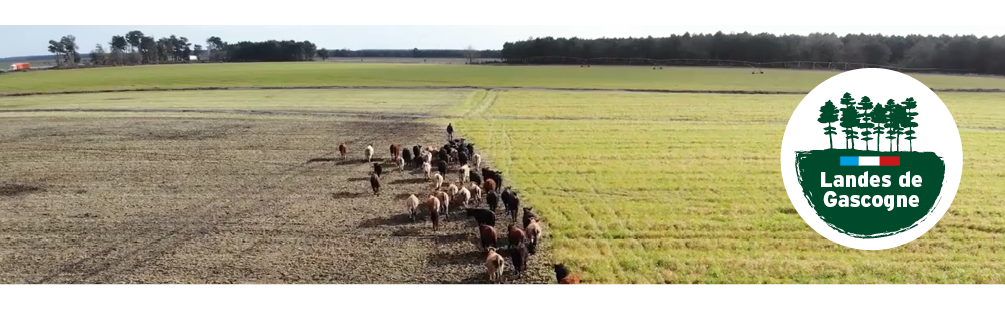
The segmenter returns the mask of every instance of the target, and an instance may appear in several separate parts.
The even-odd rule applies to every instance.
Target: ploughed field
[[[420,198],[428,184],[395,179],[422,177],[389,172],[382,197],[369,196],[366,164],[328,161],[340,140],[353,140],[349,156],[359,158],[366,141],[372,141],[378,157],[386,157],[389,143],[442,145],[444,124],[450,122],[506,180],[541,215],[545,227],[544,248],[530,260],[532,273],[517,281],[507,261],[507,282],[553,282],[551,263],[563,263],[589,283],[1002,283],[1005,279],[1005,205],[1000,197],[1005,191],[1005,111],[1005,93],[939,93],[959,125],[964,151],[964,171],[960,189],[947,215],[930,231],[914,242],[882,252],[846,249],[816,234],[792,209],[781,181],[778,153],[786,122],[803,95],[678,94],[547,90],[429,90],[397,89],[346,89],[141,92],[0,97],[0,165],[0,220],[0,281],[6,282],[443,283],[484,281],[483,253],[477,249],[474,221],[448,219],[440,233],[404,218],[404,197],[415,192]],[[158,66],[24,73],[40,82],[11,85],[12,92],[137,87],[316,85],[433,86],[448,85],[668,89],[809,90],[835,72],[766,70],[762,76],[740,69],[686,68],[657,71],[636,67],[524,67],[328,64],[316,69],[290,64],[229,64],[194,66]],[[1001,78],[917,75],[932,88],[1003,88]],[[46,73],[96,73],[97,85],[66,74],[66,83],[42,83]],[[497,227],[502,231],[510,220],[500,215]]]

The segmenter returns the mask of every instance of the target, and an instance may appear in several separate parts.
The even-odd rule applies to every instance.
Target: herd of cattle
[[[526,270],[529,256],[535,254],[543,234],[538,216],[532,207],[523,207],[523,218],[519,225],[520,196],[510,187],[503,185],[503,172],[481,167],[482,157],[474,151],[474,145],[462,139],[449,139],[448,143],[438,148],[415,145],[409,149],[393,143],[389,148],[390,160],[399,171],[404,172],[408,166],[414,171],[420,169],[425,180],[431,183],[430,189],[422,193],[423,199],[412,193],[406,200],[405,206],[409,219],[413,221],[424,212],[426,220],[431,221],[433,230],[438,230],[442,215],[446,219],[451,213],[451,209],[464,209],[466,217],[474,218],[477,223],[481,248],[486,252],[486,278],[493,283],[501,282],[506,265],[497,243],[498,233],[495,227],[497,211],[501,202],[505,214],[513,220],[508,226],[507,246],[515,274],[518,278]],[[364,151],[365,161],[374,165],[369,180],[374,195],[380,195],[384,170],[381,162],[373,162],[374,148],[370,144]],[[558,282],[564,284],[577,284],[579,280],[577,276],[568,272],[564,265],[558,263],[554,268]],[[345,161],[348,151],[347,144],[339,144],[340,157]],[[449,175],[451,169],[456,173],[456,181],[451,180],[454,176]],[[481,208],[483,199],[488,208]]]

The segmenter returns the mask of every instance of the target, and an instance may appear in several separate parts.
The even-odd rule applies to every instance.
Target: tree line
[[[501,58],[510,63],[564,63],[560,60],[537,59],[543,57],[568,57],[586,60],[596,60],[601,58],[618,59],[642,58],[655,60],[688,59],[730,60],[760,63],[800,61],[868,64],[894,66],[908,68],[924,68],[967,71],[973,73],[1005,75],[1005,36],[979,37],[973,35],[951,36],[925,36],[919,35],[893,36],[862,34],[851,34],[840,37],[833,33],[815,33],[807,35],[785,35],[718,32],[714,34],[695,34],[671,35],[667,37],[581,39],[544,37],[504,43]],[[566,60],[565,63],[572,63],[576,60]]]
[[[868,96],[863,96],[857,103],[850,93],[845,93],[839,102],[843,107],[838,109],[830,99],[820,108],[820,115],[817,121],[828,126],[823,129],[830,140],[830,149],[834,149],[833,138],[837,133],[833,123],[838,122],[843,129],[846,149],[855,149],[855,143],[857,139],[863,142],[865,150],[870,150],[869,143],[875,134],[875,151],[880,151],[882,135],[886,133],[889,144],[889,151],[900,151],[900,141],[903,135],[903,139],[908,141],[908,150],[913,152],[913,143],[918,125],[915,121],[917,102],[911,97],[899,103],[892,99],[887,100],[886,106],[879,102],[873,103]]]

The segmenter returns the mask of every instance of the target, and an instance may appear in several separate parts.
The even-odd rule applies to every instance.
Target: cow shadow
[[[369,179],[369,177],[358,177],[354,178],[348,178],[347,181],[351,182],[355,182],[368,181]]]
[[[391,226],[411,224],[413,222],[409,218],[409,213],[399,213],[401,214],[396,214],[389,217],[378,217],[367,219],[361,222],[358,226],[360,228],[370,228],[386,226]],[[416,218],[416,222],[420,221],[421,217],[417,214]],[[413,236],[411,235],[398,235],[401,236]]]
[[[401,179],[397,179],[390,182],[392,184],[414,184],[423,183],[427,181],[425,178],[405,178]]]
[[[339,192],[335,193],[332,193],[333,200],[334,199],[348,199],[364,197],[368,195],[371,195],[373,193],[363,192]]]
[[[330,162],[336,161],[339,159],[333,158],[312,158],[307,161],[307,163]]]

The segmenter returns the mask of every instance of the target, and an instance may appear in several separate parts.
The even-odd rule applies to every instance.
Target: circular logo
[[[880,250],[900,246],[916,239],[932,228],[948,210],[958,190],[962,171],[962,147],[958,129],[952,116],[938,96],[922,83],[907,75],[890,70],[869,68],[844,72],[828,79],[812,90],[800,103],[790,118],[784,134],[781,149],[781,167],[785,188],[794,207],[807,224],[824,237],[843,246],[863,250]]]

